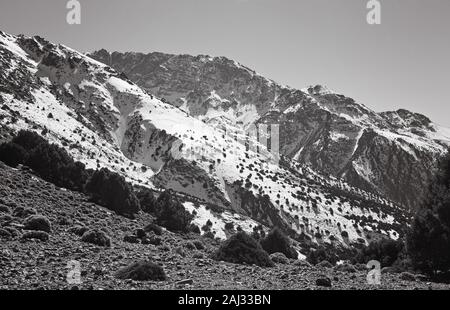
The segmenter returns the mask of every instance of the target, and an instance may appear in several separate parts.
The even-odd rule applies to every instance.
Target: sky
[[[439,124],[450,127],[450,101],[447,96],[450,80],[450,0],[381,0],[381,25],[369,25],[366,20],[368,0],[81,0],[81,25],[69,25],[66,21],[68,0],[0,0],[0,30],[13,34],[39,35],[53,42],[64,44],[85,53],[103,48],[111,51],[162,52],[181,54],[224,56],[233,59],[275,81],[296,88],[319,84],[350,97],[377,111],[395,110],[403,108],[426,115]]]

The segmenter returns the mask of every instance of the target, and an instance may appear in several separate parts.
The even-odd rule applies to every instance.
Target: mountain
[[[201,227],[209,220],[212,224],[211,231],[220,239],[226,238],[232,231],[226,228],[227,222],[250,232],[258,227],[267,230],[274,226],[279,227],[297,241],[299,252],[307,244],[320,244],[343,247],[365,243],[370,239],[386,236],[395,239],[402,236],[410,214],[392,201],[381,196],[350,185],[341,179],[320,174],[309,167],[284,156],[278,160],[262,145],[241,136],[241,132],[230,133],[219,128],[215,122],[202,119],[198,116],[211,117],[208,113],[188,113],[186,109],[195,106],[193,99],[186,99],[184,107],[178,107],[158,97],[162,90],[141,87],[133,82],[123,73],[66,46],[54,44],[40,37],[13,36],[0,31],[0,132],[11,134],[21,129],[38,131],[52,142],[65,148],[71,156],[94,169],[104,167],[122,174],[131,184],[149,187],[154,190],[173,189],[182,200],[186,209],[195,214],[194,223]],[[247,115],[239,120],[249,124],[251,116],[277,117],[286,122],[297,115],[293,104],[281,112],[276,112],[292,95],[308,98],[314,103],[300,108],[315,110],[310,117],[317,116],[318,121],[325,108],[318,101],[319,95],[290,90],[285,94],[277,93],[281,98],[269,108],[256,102],[247,104],[231,101],[235,112]],[[231,79],[227,87],[242,101],[246,88],[253,94],[268,85],[275,91],[287,92],[288,88],[283,88],[239,66],[232,75],[242,74],[242,80],[235,82]],[[179,96],[193,85],[187,82],[189,74],[180,72]],[[226,95],[219,89],[209,103],[220,101]],[[237,65],[221,58],[224,69]],[[167,56],[156,54],[165,63],[169,62]],[[288,144],[285,140],[282,147],[287,155]],[[249,141],[257,146],[256,150],[248,146]],[[213,82],[212,76],[209,83],[220,85],[220,80]],[[231,85],[235,85],[241,92],[231,90]],[[243,85],[250,78],[255,84]],[[256,110],[257,114],[251,111],[245,112],[245,107]],[[363,153],[360,145],[355,153]],[[368,141],[364,134],[359,141]],[[216,111],[223,107],[216,104]],[[210,60],[199,58],[199,62]],[[133,57],[139,54],[128,54]]]
[[[416,209],[420,203],[436,165],[436,160],[444,154],[450,145],[450,130],[432,122],[425,116],[405,110],[378,113],[348,97],[318,85],[299,90],[281,85],[232,60],[222,57],[175,55],[159,53],[123,53],[101,50],[88,55],[123,73],[139,86],[200,120],[210,124],[242,127],[246,128],[252,124],[280,124],[280,151],[282,155],[307,165],[323,174],[343,179],[351,185],[385,197],[409,209]]]

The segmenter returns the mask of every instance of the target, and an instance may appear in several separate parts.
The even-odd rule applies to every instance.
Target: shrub
[[[315,265],[323,261],[326,261],[332,264],[332,265],[336,264],[337,260],[338,260],[338,256],[329,249],[327,249],[324,247],[319,247],[319,248],[315,250],[311,250],[308,254],[306,260],[312,264]]]
[[[197,250],[204,250],[205,248],[204,243],[203,245],[202,241],[198,240],[194,240],[193,243]]]
[[[21,146],[14,143],[4,143],[0,145],[0,160],[2,161],[9,166],[13,167],[17,167],[17,165],[22,163],[24,162],[27,155],[27,153],[25,149]]]
[[[279,252],[283,253],[287,258],[297,259],[298,255],[294,248],[291,245],[289,238],[284,235],[279,228],[275,227],[272,231],[269,232],[265,238],[260,241],[262,247],[266,252],[270,254],[274,253]]]
[[[24,225],[24,230],[43,231],[49,233],[51,232],[51,224],[49,220],[45,217],[40,215],[32,215],[25,220]]]
[[[87,230],[82,236],[81,241],[89,243],[100,246],[108,247],[112,244],[109,238],[104,232],[97,230]]]
[[[152,223],[151,223],[144,227],[144,231],[147,232],[152,232],[157,235],[162,235],[163,231],[161,227],[156,224]]]
[[[94,172],[88,181],[85,188],[95,202],[121,215],[133,215],[139,211],[139,202],[134,193],[130,185],[125,180],[125,178],[116,173],[112,172],[105,168],[99,170]]]
[[[140,190],[136,191],[136,196],[139,201],[142,212],[143,211],[150,214],[155,214],[156,210],[156,200],[151,190],[147,188],[141,188]]]
[[[287,257],[282,253],[278,252],[270,254],[270,258],[274,263],[287,264],[289,263],[289,261]]]
[[[84,164],[74,161],[65,150],[53,144],[50,144],[45,141],[45,142],[39,144],[33,149],[29,151],[25,164],[31,168],[40,176],[44,179],[58,186],[78,191],[82,191],[87,178],[87,173]]]
[[[316,265],[319,267],[326,268],[331,268],[333,267],[333,263],[332,265],[329,261],[326,260],[324,260],[320,262]]]
[[[137,281],[162,281],[166,280],[166,275],[162,267],[152,262],[148,261],[138,261],[127,266],[123,268],[116,272],[115,277],[122,280],[129,279]]]
[[[355,273],[357,271],[355,267],[353,265],[346,263],[344,263],[340,265],[336,265],[334,269],[337,271],[339,271],[349,273]]]
[[[392,266],[396,262],[400,255],[404,247],[403,243],[400,239],[396,241],[388,238],[370,242],[368,246],[366,246],[359,250],[357,254],[352,261],[354,263],[360,263],[364,264],[372,260],[378,260],[383,267]]]
[[[270,267],[274,265],[270,259],[268,254],[263,249],[259,243],[251,237],[244,232],[239,232],[231,237],[223,243],[213,256],[214,260],[223,261],[240,264],[244,263],[251,264],[255,264],[262,267]]]
[[[22,130],[18,132],[18,133],[11,141],[11,143],[16,144],[21,146],[26,150],[31,150],[43,143],[48,143],[45,139],[38,134],[34,132],[30,131]]]
[[[190,223],[194,216],[190,214],[178,200],[171,190],[165,190],[160,196],[157,201],[157,209],[156,211],[157,223],[171,231],[176,232],[189,232]]]

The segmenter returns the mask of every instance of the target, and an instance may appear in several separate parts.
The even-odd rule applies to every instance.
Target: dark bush
[[[25,220],[24,225],[24,230],[43,231],[49,233],[51,232],[51,224],[49,220],[45,217],[40,215],[32,215]]]
[[[138,199],[140,204],[141,210],[147,213],[151,214],[155,214],[156,210],[156,199],[153,194],[153,193],[150,189],[146,188],[142,188],[136,191],[136,196]]]
[[[27,153],[25,149],[21,146],[14,143],[4,143],[0,145],[0,160],[2,161],[9,166],[13,167],[17,167],[18,164],[24,163],[25,159],[26,159]]]
[[[0,145],[0,159],[9,165],[15,167],[20,163],[28,166],[34,170],[40,177],[58,186],[67,188],[73,190],[82,191],[87,178],[87,173],[83,164],[74,161],[64,149],[49,143],[37,134],[29,131],[20,131],[10,142]]]
[[[270,259],[268,253],[264,251],[260,244],[254,239],[250,236],[244,232],[239,232],[232,236],[222,244],[218,250],[213,254],[213,259],[220,261],[225,261],[233,263],[242,264],[244,263],[249,264],[254,264],[263,267],[270,267],[274,265]]]
[[[25,164],[31,168],[40,176],[44,179],[55,184],[55,185],[78,191],[82,191],[87,178],[87,173],[84,164],[74,161],[65,150],[53,144],[41,143],[37,147],[30,151]]]
[[[270,254],[279,252],[284,254],[287,258],[298,259],[298,254],[292,246],[290,241],[288,237],[283,234],[279,228],[275,227],[274,229],[267,234],[267,236],[260,241],[262,247],[266,252]]]
[[[380,262],[382,267],[392,266],[398,259],[400,254],[404,248],[403,242],[400,240],[396,241],[388,238],[370,242],[368,246],[366,246],[359,250],[357,254],[352,261],[354,264],[359,263],[365,264],[371,260],[376,260]]]
[[[148,261],[138,261],[127,266],[123,268],[116,272],[115,277],[122,280],[129,279],[137,281],[162,281],[166,280],[166,275],[162,267],[152,262]]]
[[[108,247],[112,244],[109,238],[104,232],[97,230],[87,230],[82,236],[81,241],[89,243],[100,246]]]
[[[147,232],[152,232],[156,234],[157,235],[162,235],[163,231],[161,227],[154,223],[151,223],[146,226],[145,225],[144,231]]]
[[[29,151],[33,149],[39,145],[43,143],[46,144],[48,143],[45,139],[38,134],[34,132],[30,131],[22,130],[18,132],[18,133],[10,142],[21,146],[26,150]]]
[[[159,197],[157,201],[157,208],[156,213],[157,219],[157,223],[171,231],[176,232],[189,232],[190,223],[194,217],[189,212],[185,210],[184,206],[180,203],[174,194],[171,190],[165,190]]]
[[[139,202],[135,195],[131,186],[125,180],[125,178],[116,173],[112,172],[105,168],[99,170],[94,172],[88,181],[85,188],[95,202],[119,214],[131,216],[139,211]]]
[[[307,256],[306,260],[312,264],[316,265],[317,264],[323,261],[327,261],[331,263],[333,265],[335,265],[338,260],[338,256],[330,249],[326,249],[325,247],[319,247],[318,249],[314,250],[310,250],[310,251]]]

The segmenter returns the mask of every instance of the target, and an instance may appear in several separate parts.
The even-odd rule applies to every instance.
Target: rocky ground
[[[153,244],[144,244],[132,235],[152,221],[152,216],[141,213],[134,220],[119,216],[102,207],[90,202],[88,198],[82,194],[59,188],[35,176],[26,168],[13,169],[0,163],[0,289],[219,289],[450,289],[449,285],[431,283],[421,277],[408,274],[396,274],[384,273],[381,277],[381,285],[369,285],[366,280],[367,272],[363,267],[341,271],[337,267],[311,266],[308,262],[291,260],[283,263],[278,263],[272,268],[264,268],[213,261],[209,256],[220,246],[217,241],[191,234],[187,235],[175,234],[164,230],[161,236],[147,233]],[[163,267],[167,275],[167,281],[141,281],[115,279],[114,274],[121,268],[142,259],[154,261]],[[50,221],[51,229],[48,235],[41,234],[35,238],[27,238],[28,227],[24,219],[33,214],[42,215]],[[103,247],[81,241],[81,237],[75,232],[83,228],[88,229],[97,229],[103,231],[110,238],[111,247]],[[81,264],[81,284],[71,284],[67,283],[68,263],[75,260]]]

